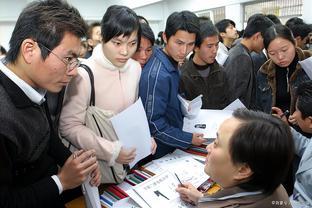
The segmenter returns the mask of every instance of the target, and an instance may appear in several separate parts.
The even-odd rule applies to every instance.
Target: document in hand
[[[199,112],[202,106],[202,95],[200,95],[195,98],[191,101],[184,99],[182,96],[178,95],[178,98],[181,104],[181,109],[184,116],[191,118],[196,116]]]
[[[192,207],[192,206],[182,201],[179,195],[175,190],[178,186],[179,182],[175,175],[167,171],[158,174],[139,184],[133,187],[133,189],[127,191],[127,194],[137,203],[143,208],[155,208],[174,207],[183,208]]]
[[[82,187],[84,195],[86,206],[88,208],[101,208],[100,199],[98,188],[99,187],[91,186],[90,183],[91,178],[89,175],[88,177],[84,183],[83,182]]]
[[[195,118],[189,118],[185,117],[184,119],[183,126],[183,131],[189,132],[192,133],[202,133],[204,134],[204,138],[216,138],[216,134],[219,127],[222,122],[228,118],[232,116],[233,111],[229,110],[212,110],[202,109]]]
[[[312,79],[312,57],[308,58],[302,61],[299,61],[299,63],[302,67],[310,79],[311,81]]]
[[[139,161],[147,156],[151,154],[151,137],[147,120],[146,114],[140,97],[136,102],[126,109],[120,113],[111,118],[111,122],[118,137],[124,148],[136,148],[136,157],[133,162],[129,164],[131,168]]]

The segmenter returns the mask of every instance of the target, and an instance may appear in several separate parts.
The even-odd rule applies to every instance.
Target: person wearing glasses
[[[114,5],[109,7],[104,15],[101,23],[102,39],[102,43],[95,47],[91,57],[82,63],[86,65],[91,69],[94,77],[95,99],[95,106],[100,109],[103,115],[108,119],[124,110],[132,104],[138,99],[138,88],[141,72],[141,68],[139,63],[131,58],[140,45],[141,31],[139,20],[135,12],[127,7],[118,5]],[[91,129],[86,126],[86,115],[90,100],[90,96],[91,88],[89,75],[85,69],[80,67],[77,75],[70,83],[65,92],[64,103],[61,114],[59,126],[60,134],[78,148],[95,148],[102,174],[102,183],[109,183],[107,176],[105,166],[107,163],[111,168],[115,163],[124,164],[128,164],[133,161],[136,155],[136,150],[132,148],[128,149],[123,148],[120,142],[114,138],[109,138],[105,136],[99,136]],[[156,151],[156,144],[152,138],[152,152]],[[107,129],[111,129],[111,125],[107,124]],[[113,137],[110,133],[109,137]],[[128,138],[131,139],[131,134]]]
[[[17,21],[10,40],[10,48],[5,59],[0,60],[0,116],[1,120],[0,135],[0,207],[21,207],[25,208],[44,207],[62,208],[66,202],[77,196],[76,192],[80,191],[79,187],[91,174],[91,185],[99,185],[101,177],[97,163],[94,150],[86,151],[82,150],[71,153],[63,144],[54,132],[45,96],[47,91],[57,93],[76,75],[79,62],[76,56],[79,54],[80,38],[85,35],[86,26],[77,9],[62,1],[47,0],[32,2],[22,11]]]

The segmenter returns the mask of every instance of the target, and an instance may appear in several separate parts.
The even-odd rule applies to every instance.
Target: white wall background
[[[96,20],[100,21],[108,6],[115,4],[125,5],[133,9],[137,14],[145,17],[149,21],[156,37],[159,31],[164,30],[165,26],[165,21],[170,14],[175,11],[189,10],[195,12],[200,12],[208,9],[225,6],[226,17],[235,21],[238,30],[243,29],[243,13],[242,4],[247,2],[256,1],[258,0],[104,0],[67,0],[70,4],[74,5],[88,22],[96,21]],[[0,44],[4,46],[7,50],[9,47],[9,39],[13,30],[14,26],[19,14],[26,5],[33,0],[0,0]],[[302,18],[308,23],[312,23],[312,13],[309,11],[312,6],[312,0],[303,0],[303,14]]]

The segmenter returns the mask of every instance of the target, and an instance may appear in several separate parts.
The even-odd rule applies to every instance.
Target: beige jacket
[[[85,120],[86,110],[89,105],[91,89],[89,75],[83,68],[78,68],[78,74],[69,84],[66,90],[64,100],[63,106],[60,118],[60,124],[59,128],[61,136],[66,139],[79,148],[88,149],[92,148],[96,150],[96,156],[100,159],[109,162],[109,165],[113,165],[120,151],[121,147],[120,142],[111,142],[98,136],[90,129],[85,126]],[[104,55],[101,44],[94,49],[91,57],[82,62],[90,67],[94,75],[95,97],[95,106],[96,106],[106,111],[116,114],[125,109],[136,101],[138,97],[138,88],[141,72],[141,68],[139,63],[131,59],[128,60],[124,67],[120,68],[115,67]]]
[[[271,195],[260,194],[236,198],[230,198],[226,200],[215,201],[205,202],[200,202],[198,205],[199,208],[224,208],[222,207],[231,208],[237,208],[235,207],[244,208],[278,208],[276,207],[285,208],[289,208],[291,207],[288,196],[286,191],[281,184]],[[237,187],[232,187],[234,188],[225,189],[216,193],[210,197],[218,198],[243,192],[245,191]]]

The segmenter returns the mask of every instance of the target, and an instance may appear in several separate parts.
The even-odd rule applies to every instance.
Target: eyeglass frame
[[[37,44],[42,46],[52,54],[55,56],[66,65],[66,73],[69,74],[71,72],[81,64],[81,62],[78,58],[74,57],[71,58],[73,58],[72,61],[67,61],[63,60],[66,58],[62,58],[56,54],[50,49],[43,44],[39,42],[36,41],[36,42],[39,43]]]

